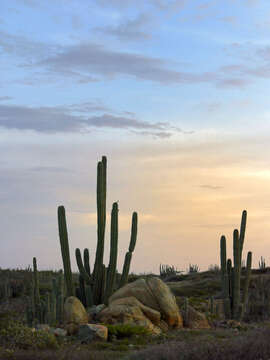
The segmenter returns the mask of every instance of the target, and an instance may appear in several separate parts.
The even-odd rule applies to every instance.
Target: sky
[[[223,233],[227,239],[228,256],[232,256],[232,236],[234,228],[239,228],[242,210],[246,209],[248,214],[244,254],[253,251],[253,268],[257,267],[261,255],[270,265],[270,142],[270,105],[269,101],[270,59],[270,4],[268,0],[99,0],[1,0],[0,5],[0,259],[0,268],[27,267],[36,256],[40,269],[60,269],[62,265],[57,223],[57,206],[64,205],[66,209],[73,272],[77,271],[74,248],[90,248],[90,263],[94,263],[96,242],[96,165],[104,154],[108,158],[108,193],[105,261],[108,262],[110,212],[113,201],[119,201],[119,237],[118,268],[120,272],[129,243],[132,211],[138,211],[138,238],[132,261],[131,273],[158,273],[160,264],[172,265],[185,272],[190,264],[197,264],[202,271],[219,262],[219,240]]]

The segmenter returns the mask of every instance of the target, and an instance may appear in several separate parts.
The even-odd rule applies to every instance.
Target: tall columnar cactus
[[[136,212],[134,212],[132,216],[132,220],[131,237],[130,241],[129,250],[126,254],[125,257],[122,274],[120,282],[120,287],[124,286],[128,281],[128,276],[130,268],[131,258],[132,260],[132,254],[135,248],[137,236],[137,229],[138,217]]]
[[[240,283],[241,279],[242,255],[245,233],[246,226],[247,212],[243,210],[240,229],[240,235],[237,229],[234,230],[233,235],[233,268],[231,258],[227,260],[226,253],[226,239],[224,235],[221,236],[220,243],[221,280],[222,284],[222,294],[224,301],[224,311],[226,318],[231,318],[239,320],[243,317],[247,302],[248,294],[248,290],[251,270],[252,254],[250,251],[247,257],[246,276],[243,294],[241,302],[241,294]]]
[[[93,275],[93,288],[94,302],[98,304],[101,300],[102,295],[102,280],[104,249],[105,228],[106,224],[106,182],[107,164],[107,160],[105,156],[103,156],[101,161],[98,162],[97,169],[97,224],[97,242],[95,262],[94,266]]]
[[[39,283],[39,279],[37,267],[37,262],[35,256],[33,259],[33,296],[34,314],[34,318],[39,321],[40,321],[41,317],[41,305],[40,298]]]
[[[107,303],[109,298],[115,289],[116,272],[118,249],[118,213],[119,211],[117,202],[113,203],[111,214],[111,228],[110,251],[110,258],[108,268],[106,268],[103,262],[104,252],[105,227],[106,223],[106,185],[107,181],[106,177],[107,169],[107,161],[105,156],[103,156],[101,161],[98,162],[97,171],[97,242],[96,255],[93,272],[90,272],[89,256],[88,248],[84,250],[84,257],[83,262],[80,250],[76,249],[75,253],[79,271],[84,281],[85,287],[86,302],[88,306],[94,304]],[[137,213],[133,213],[132,222],[131,238],[128,252],[127,252],[121,280],[121,286],[127,282],[131,259],[136,244],[137,232]]]
[[[72,277],[71,266],[69,248],[68,235],[66,221],[65,210],[64,206],[59,206],[58,209],[58,218],[59,236],[60,240],[62,257],[64,270],[64,274],[66,286],[67,295],[69,296],[73,296],[74,292],[73,284],[72,281]]]
[[[78,290],[78,295],[85,294],[85,301],[87,306],[104,302],[108,302],[108,300],[115,288],[116,269],[118,249],[118,205],[116,202],[113,204],[111,216],[111,236],[110,259],[108,268],[106,268],[103,262],[106,219],[107,169],[107,160],[105,156],[98,162],[97,169],[97,187],[96,191],[97,199],[97,241],[96,254],[93,272],[90,272],[89,255],[88,249],[84,249],[83,260],[79,249],[77,248],[75,252],[77,263],[81,278],[81,290]],[[64,206],[59,206],[58,211],[59,232],[60,238],[62,255],[66,282],[68,290],[68,295],[72,295],[73,289],[71,279],[71,274],[67,231]],[[121,286],[127,282],[131,259],[135,247],[137,235],[137,213],[133,213],[132,222],[131,238],[129,248],[129,250],[126,255],[121,282]]]

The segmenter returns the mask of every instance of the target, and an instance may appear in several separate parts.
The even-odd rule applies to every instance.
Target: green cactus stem
[[[84,267],[88,275],[91,276],[90,263],[89,251],[86,247],[84,250]]]
[[[109,297],[111,296],[114,289],[116,272],[117,261],[118,247],[118,205],[116,201],[113,205],[111,213],[111,232],[110,253],[110,257],[108,269],[106,282],[106,286],[104,298],[104,303],[107,304],[108,302]]]
[[[73,296],[74,294],[74,290],[72,280],[71,264],[70,259],[68,236],[66,221],[65,210],[64,206],[59,206],[58,209],[58,218],[59,236],[60,240],[62,257],[64,270],[65,283],[66,283],[67,296]]]
[[[40,322],[41,318],[41,304],[40,299],[39,284],[39,280],[37,266],[37,261],[35,257],[33,259],[33,292],[34,316],[35,319]]]
[[[130,267],[132,256],[132,254],[135,248],[137,236],[137,229],[138,217],[136,212],[134,212],[132,216],[132,220],[131,237],[130,241],[129,250],[126,254],[125,257],[122,274],[120,282],[120,287],[124,286],[128,282],[128,278]]]
[[[244,287],[243,292],[243,307],[241,315],[241,318],[243,318],[244,313],[245,313],[248,300],[248,292],[250,280],[251,272],[252,256],[252,252],[248,252],[247,258],[246,269],[246,275]]]

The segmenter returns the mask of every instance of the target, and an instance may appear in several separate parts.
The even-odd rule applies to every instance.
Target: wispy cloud
[[[222,186],[212,185],[207,184],[204,184],[199,186],[201,188],[212,190],[218,190],[223,188]]]
[[[151,123],[131,117],[117,115],[109,113],[103,113],[99,115],[86,116],[86,112],[94,112],[103,110],[102,106],[90,108],[89,103],[85,109],[82,105],[82,111],[80,111],[79,106],[74,104],[69,106],[49,107],[31,107],[16,105],[0,105],[0,126],[7,129],[30,130],[43,133],[74,132],[84,132],[94,128],[97,129],[117,129],[136,130],[139,135],[151,135],[155,137],[164,138],[180,130],[166,122]],[[83,115],[77,115],[72,112],[74,111],[83,113]]]
[[[8,96],[0,96],[0,101],[7,101],[12,100],[12,97]]]
[[[146,40],[151,38],[151,34],[146,30],[146,25],[148,25],[150,21],[150,17],[145,14],[139,14],[135,19],[127,20],[116,25],[110,25],[102,27],[97,27],[95,30],[110,36],[114,36],[120,40],[129,41]]]

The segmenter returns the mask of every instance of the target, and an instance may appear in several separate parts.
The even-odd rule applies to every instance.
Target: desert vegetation
[[[108,267],[104,263],[107,184],[107,160],[104,155],[97,165],[97,241],[95,261],[91,272],[89,249],[81,250],[77,248],[75,254],[78,269],[76,273],[71,271],[71,257],[65,209],[62,205],[58,207],[58,223],[63,269],[58,271],[39,271],[37,258],[33,258],[33,266],[26,269],[0,269],[0,356],[4,359],[135,359],[170,359],[201,359],[270,359],[269,337],[270,333],[270,274],[264,258],[260,260],[258,269],[252,269],[252,253],[248,252],[246,262],[243,266],[242,256],[247,222],[247,210],[242,211],[240,229],[233,230],[233,250],[232,259],[227,256],[226,239],[223,234],[220,239],[220,265],[209,265],[208,271],[202,272],[197,264],[190,264],[186,271],[180,270],[175,266],[160,264],[159,274],[130,274],[130,267],[137,240],[138,214],[134,211],[131,217],[131,231],[129,247],[126,253],[121,273],[117,272],[118,249],[118,202],[113,202],[110,223],[110,255]]]

